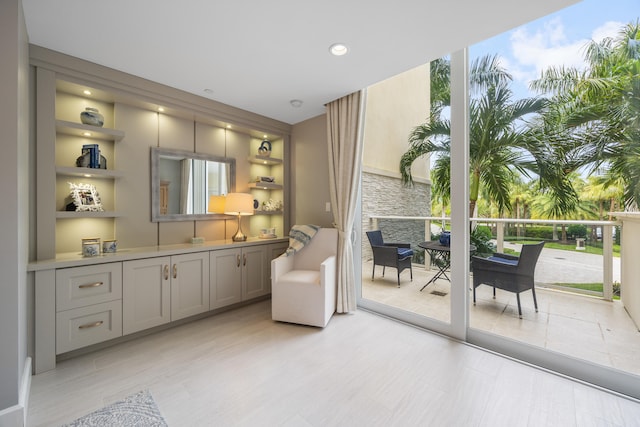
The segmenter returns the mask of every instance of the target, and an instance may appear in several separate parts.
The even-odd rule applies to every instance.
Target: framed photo
[[[76,207],[75,211],[92,211],[96,212],[103,211],[103,209],[99,195],[94,185],[69,183],[71,196]]]

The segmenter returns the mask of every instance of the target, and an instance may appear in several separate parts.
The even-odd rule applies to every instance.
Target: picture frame
[[[90,184],[74,183],[69,183],[70,187],[70,193],[77,212],[100,212],[104,211],[99,194],[95,186]]]

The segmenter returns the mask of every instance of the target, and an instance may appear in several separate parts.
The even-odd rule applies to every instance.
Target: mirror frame
[[[191,159],[211,161],[229,164],[230,175],[229,178],[229,192],[235,192],[236,174],[236,158],[231,158],[181,150],[163,148],[155,147],[151,147],[151,222],[158,222],[183,221],[212,220],[229,219],[229,215],[212,213],[200,214],[174,214],[160,215],[160,183],[159,172],[160,156],[165,155],[179,157],[183,156]]]

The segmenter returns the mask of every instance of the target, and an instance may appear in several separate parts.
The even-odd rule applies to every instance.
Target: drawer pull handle
[[[164,280],[168,280],[169,278],[169,266],[167,265],[165,265],[163,271],[164,276]]]
[[[243,254],[243,266],[246,266],[247,259],[247,255],[245,254]]]
[[[101,286],[105,283],[102,282],[94,282],[96,283],[84,284],[79,286],[80,289],[93,288]]]
[[[241,262],[241,259],[239,253],[237,256],[237,267],[239,267]]]
[[[177,279],[177,264],[174,264],[173,267],[173,278],[176,279]]]
[[[79,329],[85,329],[92,328],[100,326],[105,322],[101,320],[96,322],[82,325],[79,326]]]

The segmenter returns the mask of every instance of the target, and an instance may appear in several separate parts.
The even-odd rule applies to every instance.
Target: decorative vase
[[[102,127],[104,123],[104,115],[100,114],[98,108],[86,107],[84,111],[80,113],[80,118],[82,123],[88,125],[96,126],[98,127]]]
[[[267,140],[263,140],[259,148],[258,149],[258,153],[260,156],[269,157],[271,154],[272,147],[271,142]]]

